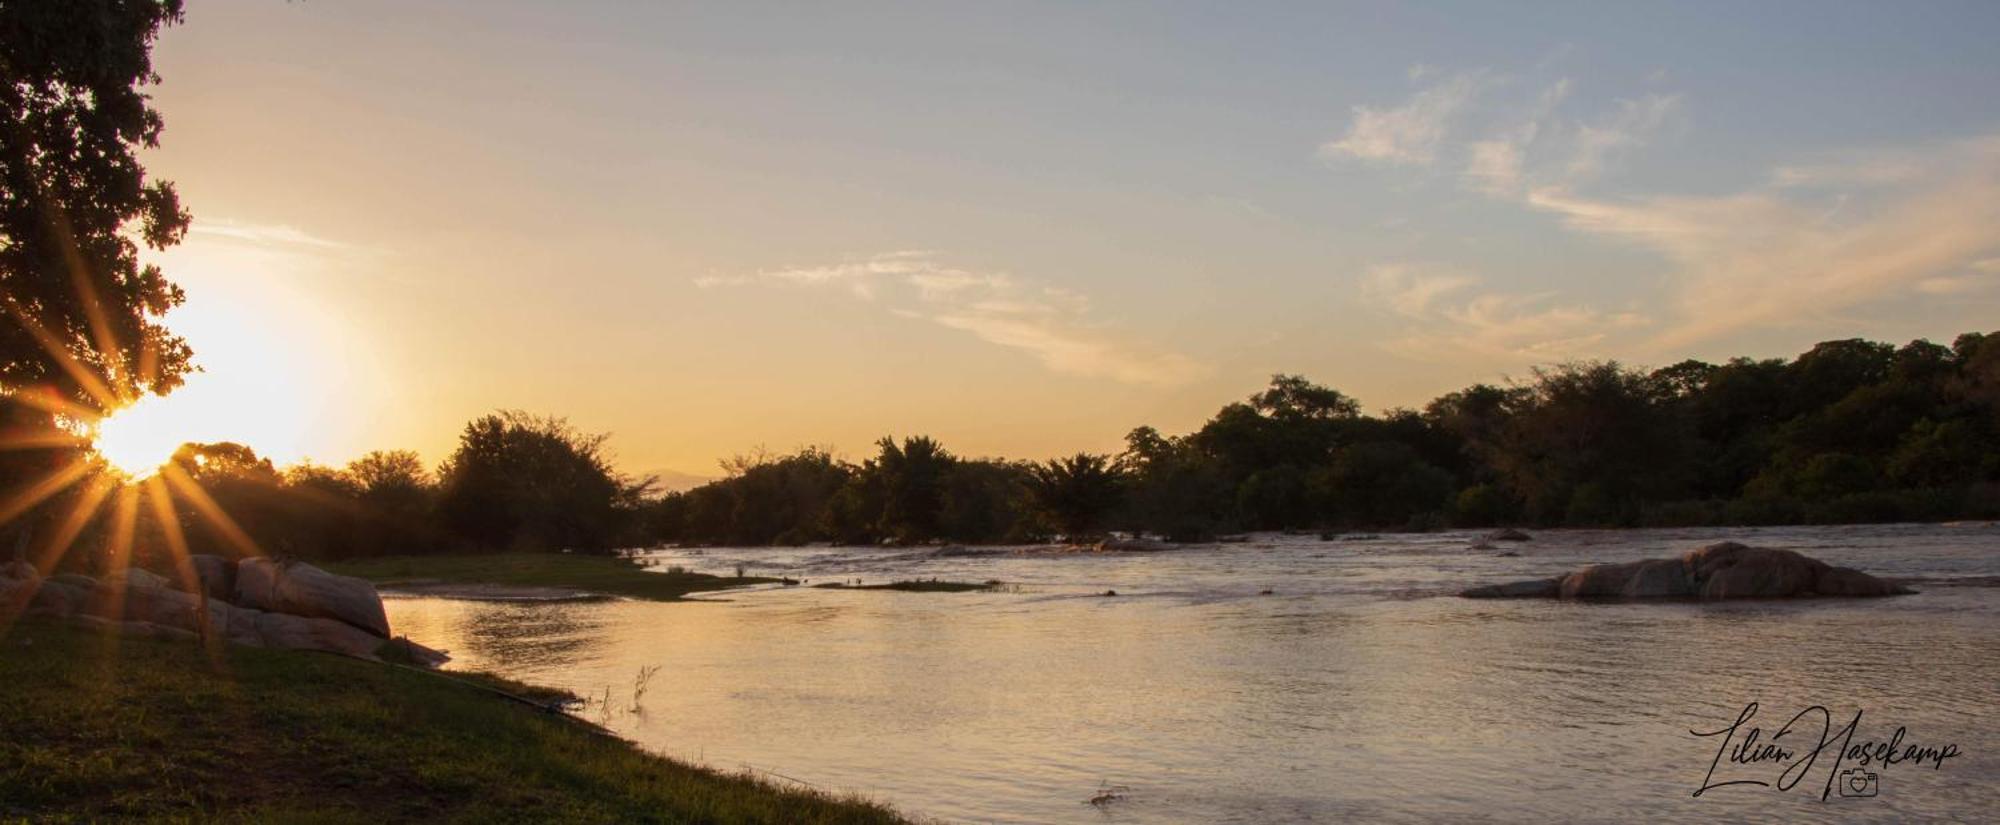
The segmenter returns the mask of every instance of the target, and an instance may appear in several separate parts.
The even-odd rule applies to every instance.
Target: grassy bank
[[[654,757],[566,718],[536,711],[455,679],[324,655],[232,648],[215,664],[196,645],[115,637],[30,619],[0,633],[0,821],[96,821],[109,820],[272,822],[716,822],[879,823],[904,821],[882,805],[782,788]]]
[[[692,593],[719,590],[753,584],[779,583],[779,579],[756,577],[733,578],[679,571],[649,571],[639,566],[634,560],[620,557],[545,553],[511,553],[507,554],[380,557],[319,564],[330,571],[368,579],[380,585],[436,583],[550,588],[658,600],[675,600]]]

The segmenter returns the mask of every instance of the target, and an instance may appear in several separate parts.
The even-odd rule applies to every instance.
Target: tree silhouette
[[[1101,455],[1080,453],[1030,466],[1028,476],[1028,488],[1039,512],[1073,542],[1090,535],[1098,529],[1107,515],[1119,504],[1120,479],[1109,458]]]
[[[160,28],[181,20],[180,0],[67,0],[0,3],[0,294],[14,323],[0,324],[0,386],[10,391],[41,386],[72,402],[102,409],[147,392],[164,392],[178,386],[190,366],[188,345],[161,325],[158,318],[183,300],[182,292],[154,266],[141,266],[133,236],[157,250],[179,243],[190,222],[170,182],[149,179],[134,153],[157,145],[163,124],[142,88],[156,82],[149,51]]]

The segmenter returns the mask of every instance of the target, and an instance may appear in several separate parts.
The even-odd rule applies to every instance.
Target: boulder
[[[360,597],[339,577],[302,564],[274,565],[260,559],[252,568],[269,573],[267,596],[282,607],[354,614],[367,621],[371,607],[378,631],[356,625],[340,616],[268,611],[245,607],[168,587],[138,583],[138,579],[100,582],[89,577],[65,574],[36,582],[0,576],[1,617],[21,612],[56,617],[120,634],[187,641],[205,636],[239,645],[324,651],[376,661],[393,660],[433,668],[449,660],[448,655],[407,640],[386,638],[387,624],[372,586],[367,586],[367,605],[356,604]],[[202,627],[202,608],[206,608],[207,628]]]
[[[1174,545],[1166,542],[1144,539],[1106,539],[1096,544],[1093,549],[1099,552],[1162,552],[1177,549]]]
[[[39,582],[41,576],[35,567],[26,561],[13,560],[0,565],[0,580],[7,580],[32,582]]]
[[[230,602],[238,606],[259,610],[270,610],[275,608],[277,598],[276,587],[279,572],[277,563],[268,558],[246,558],[239,561],[236,565]]]
[[[1532,540],[1532,536],[1522,531],[1511,528],[1505,528],[1490,533],[1484,538],[1488,541],[1506,541],[1515,542]]]
[[[196,554],[189,557],[189,561],[195,572],[203,593],[212,598],[228,600],[234,591],[236,563],[218,556],[205,554]]]
[[[339,620],[281,613],[263,612],[255,617],[258,634],[266,647],[321,650],[367,659],[377,659],[377,650],[388,641]]]
[[[0,625],[4,625],[7,621],[25,611],[36,594],[40,582],[0,577]]]
[[[39,587],[34,588],[27,607],[27,612],[36,615],[66,618],[79,614],[90,599],[95,583],[87,577],[75,577],[91,583],[87,586],[79,586],[67,576],[56,576],[41,581]]]
[[[1834,567],[1789,550],[1751,547],[1731,541],[1698,548],[1673,559],[1652,559],[1616,564],[1591,565],[1555,579],[1517,582],[1471,588],[1459,595],[1470,598],[1534,598],[1642,600],[1839,597],[1896,595],[1912,592],[1904,587],[1849,568]]]
[[[381,598],[373,584],[363,579],[333,574],[307,564],[297,562],[281,565],[277,583],[277,610],[295,615],[339,620],[385,639],[391,635]]]
[[[243,607],[310,617],[337,619],[386,639],[391,635],[386,615],[375,587],[366,580],[333,574],[301,562],[278,562],[265,558],[249,558],[236,563],[233,604]]]
[[[96,616],[80,615],[71,620],[85,626],[133,637],[164,639],[178,641],[193,641],[198,638],[196,634],[184,629],[159,625],[141,621],[119,621]]]
[[[1561,582],[1557,579],[1543,579],[1521,581],[1477,587],[1463,591],[1460,595],[1467,598],[1550,598],[1557,597]]]
[[[128,567],[104,578],[104,582],[116,585],[121,582],[126,587],[166,588],[175,586],[175,582],[164,576],[136,567]]]

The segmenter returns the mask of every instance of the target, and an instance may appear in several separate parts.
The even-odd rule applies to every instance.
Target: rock
[[[213,555],[203,554],[197,554],[189,556],[189,561],[195,572],[203,593],[212,598],[228,600],[234,592],[236,565],[234,561]]]
[[[18,615],[26,609],[34,598],[39,587],[40,582],[0,577],[0,623],[4,623],[7,619]]]
[[[30,614],[56,617],[119,634],[174,640],[196,640],[203,635],[238,645],[325,651],[377,661],[389,659],[433,668],[449,660],[447,655],[404,638],[390,641],[372,585],[366,588],[381,633],[354,624],[340,616],[308,615],[253,609],[172,588],[141,583],[142,576],[102,582],[83,576],[67,574],[32,583],[21,579],[0,577],[0,616],[12,614],[24,606]],[[258,574],[271,585],[259,591],[280,606],[356,614],[366,621],[369,617],[355,588],[338,580],[347,579],[302,564],[276,565],[259,558],[251,584],[260,588]],[[202,609],[206,610],[207,626],[202,625]]]
[[[292,563],[281,566],[277,584],[280,611],[302,616],[329,618],[341,621],[386,639],[391,635],[384,607],[374,585],[363,579],[333,574],[304,563]]]
[[[95,586],[95,581],[81,576],[62,575],[45,579],[33,591],[28,603],[27,612],[33,615],[67,618],[79,614],[88,602]],[[90,584],[80,587],[72,580],[79,578]]]
[[[1107,539],[1095,544],[1094,549],[1098,552],[1161,552],[1175,550],[1175,546],[1167,542],[1144,539]]]
[[[1911,592],[1907,588],[1852,569],[1834,567],[1789,550],[1749,547],[1731,541],[1694,549],[1676,559],[1652,559],[1616,564],[1592,565],[1555,579],[1517,582],[1471,588],[1459,595],[1470,598],[1622,599],[1627,600],[1845,597],[1898,595]]]
[[[1458,594],[1466,598],[1550,598],[1558,596],[1560,580],[1555,579],[1521,581],[1470,588]]]
[[[1117,591],[1113,590],[1107,590],[1101,595],[1107,597],[1114,597],[1118,595]]]
[[[197,634],[181,628],[169,627],[141,621],[119,621],[96,616],[80,615],[71,620],[85,626],[133,637],[166,639],[176,641],[197,641]]]
[[[235,565],[235,573],[230,602],[238,606],[259,610],[271,610],[276,606],[278,569],[276,562],[268,558],[244,558]]]
[[[141,568],[133,567],[129,567],[105,577],[104,582],[112,584],[122,582],[125,587],[138,587],[161,588],[173,587],[176,583],[166,577]]]
[[[45,581],[59,583],[86,591],[93,589],[98,585],[97,580],[85,575],[70,573],[64,573],[47,577]]]
[[[407,637],[399,636],[377,648],[376,657],[393,662],[411,664],[427,668],[435,668],[449,661],[450,657],[446,652],[433,649],[414,642]]]
[[[1522,531],[1511,528],[1505,528],[1488,534],[1484,539],[1488,541],[1508,541],[1515,542],[1532,540],[1532,536]]]
[[[377,650],[388,641],[341,621],[329,618],[310,617],[281,613],[262,612],[255,617],[257,630],[265,646],[278,648],[322,650],[367,659],[378,659]]]
[[[39,582],[41,577],[36,568],[28,562],[17,560],[13,560],[0,565],[0,580],[23,581],[33,583]]]
[[[391,633],[379,595],[372,584],[362,579],[333,574],[301,562],[277,562],[262,558],[243,559],[236,566],[233,603],[242,607],[307,617],[335,619],[387,639]]]

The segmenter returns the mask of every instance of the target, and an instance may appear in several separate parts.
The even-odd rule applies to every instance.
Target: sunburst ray
[[[184,591],[194,595],[196,628],[213,665],[220,667],[221,661],[220,637],[211,621],[207,598],[193,564],[184,532],[172,505],[170,489],[160,476],[145,479],[142,484],[167,548],[174,575]]]
[[[106,475],[99,474],[92,477],[86,484],[76,502],[34,562],[36,568],[44,575],[53,572],[67,554],[77,539],[95,516],[105,500],[118,485]]]
[[[164,478],[202,516],[243,556],[248,557],[265,555],[255,542],[185,470],[170,461],[163,466],[157,478]]]
[[[37,481],[22,488],[0,504],[0,525],[9,522],[43,501],[67,488],[83,477],[91,468],[91,463],[79,458],[66,463]]]
[[[116,409],[122,400],[106,381],[73,354],[60,338],[50,331],[11,296],[5,296],[4,306],[20,325],[29,332],[74,381],[104,410]]]

